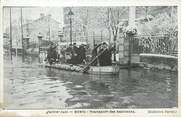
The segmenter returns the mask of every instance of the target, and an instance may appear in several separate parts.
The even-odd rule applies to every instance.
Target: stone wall
[[[144,67],[151,68],[155,68],[163,70],[178,71],[178,58],[174,56],[167,55],[151,54],[146,54],[142,53],[144,54],[140,54],[140,62],[142,62]]]

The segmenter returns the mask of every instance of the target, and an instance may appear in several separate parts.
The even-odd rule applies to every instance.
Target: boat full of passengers
[[[67,64],[61,63],[63,64],[51,64],[53,65],[47,64],[42,64],[44,67],[56,69],[69,71],[78,72],[92,74],[118,74],[119,72],[119,67],[118,65],[106,66],[89,66],[88,70],[85,71],[87,72],[83,72],[83,69],[87,66],[85,65],[79,65]]]

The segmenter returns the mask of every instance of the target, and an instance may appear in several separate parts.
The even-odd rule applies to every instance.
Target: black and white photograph
[[[165,6],[148,6],[143,6],[62,6],[57,7],[29,6],[4,6],[2,10],[2,19],[3,23],[2,27],[3,39],[3,60],[4,108],[12,110],[41,109],[135,109],[166,108],[173,109],[178,108],[178,6],[171,5]]]

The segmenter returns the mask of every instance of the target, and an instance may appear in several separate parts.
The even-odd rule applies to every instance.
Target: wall
[[[151,54],[146,54],[142,53],[144,54],[140,54],[140,62],[142,62],[144,67],[151,68],[155,68],[163,70],[178,71],[178,58],[174,56],[167,55]]]

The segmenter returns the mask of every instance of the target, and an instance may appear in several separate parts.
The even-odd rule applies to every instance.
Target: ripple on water
[[[177,107],[177,75],[173,74],[149,71],[149,72],[140,69],[136,70],[132,69],[131,73],[126,70],[120,70],[119,76],[90,75],[57,70],[47,69],[42,67],[38,67],[33,65],[20,64],[16,66],[5,65],[4,70],[5,84],[5,88],[6,92],[5,97],[10,103],[7,108],[16,109],[31,109],[62,108],[140,108],[173,107]]]

